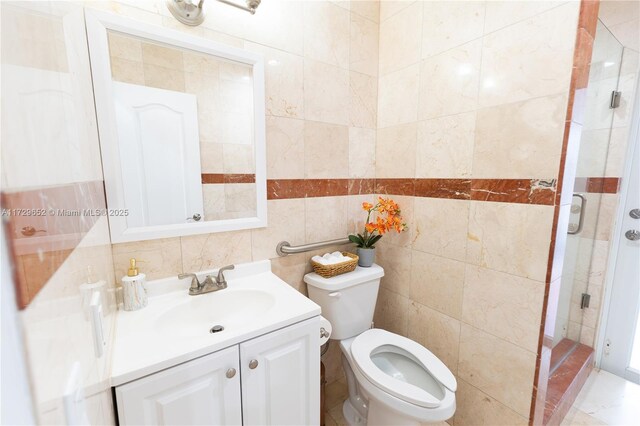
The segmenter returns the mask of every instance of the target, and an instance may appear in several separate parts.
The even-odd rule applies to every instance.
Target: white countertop
[[[137,311],[119,311],[117,315],[112,364],[111,385],[116,386],[236,344],[320,314],[320,307],[294,289],[272,273],[269,260],[239,265],[232,271],[225,272],[229,288],[215,292],[194,296],[187,295],[190,281],[170,278],[148,282],[146,286],[149,294],[149,306]],[[241,305],[237,315],[230,311],[219,313],[214,309],[202,309],[209,301],[214,302],[217,296],[229,298],[251,297],[258,292],[269,297],[269,306],[266,311],[245,322],[241,320],[243,315]],[[218,324],[225,326],[224,331],[215,334],[209,333],[209,328]],[[175,322],[170,314],[171,310],[186,313]],[[189,315],[191,307],[198,305],[200,310],[194,310],[194,315]],[[198,275],[211,274],[215,271],[204,271]],[[247,309],[252,309],[251,301],[247,300]]]

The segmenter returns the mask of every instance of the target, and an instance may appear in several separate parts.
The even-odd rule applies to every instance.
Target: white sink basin
[[[266,314],[275,304],[275,299],[272,294],[258,289],[234,289],[229,288],[202,295],[192,296],[187,300],[167,310],[158,316],[156,323],[156,331],[166,334],[174,338],[189,338],[207,336],[213,326],[222,326],[226,330],[234,327],[243,326],[254,321],[259,317]]]
[[[188,295],[189,281],[172,277],[148,282],[146,286],[149,297],[149,305],[143,309],[135,311],[119,311],[117,315],[111,376],[111,385],[116,386],[256,337],[320,314],[320,307],[273,274],[269,260],[238,264],[235,269],[225,272],[229,287],[215,292],[193,296]],[[218,271],[210,270],[197,273],[202,280],[205,275],[215,275]],[[225,330],[210,334],[211,328],[217,325],[223,326]]]

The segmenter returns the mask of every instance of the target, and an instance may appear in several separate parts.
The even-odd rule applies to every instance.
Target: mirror
[[[113,242],[120,242],[241,229],[266,226],[266,167],[264,129],[264,64],[259,55],[174,31],[130,21],[110,14],[92,13],[87,21],[106,186],[108,214]]]

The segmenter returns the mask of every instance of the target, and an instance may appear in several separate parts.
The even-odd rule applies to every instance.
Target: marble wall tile
[[[307,121],[304,129],[305,151],[304,155],[305,173],[305,178],[344,178],[348,176],[349,172],[349,127],[324,123]]]
[[[304,121],[300,120],[280,117],[266,117],[267,168],[267,179],[297,179],[304,178],[305,173],[304,166]]]
[[[171,47],[165,47],[164,45],[142,42],[142,61],[146,64],[157,65],[155,66],[177,70],[184,71],[183,55],[182,50]]]
[[[207,184],[202,186],[202,190],[204,214],[204,220],[215,220],[220,214],[225,212],[225,184]]]
[[[422,120],[471,111],[475,109],[477,104],[479,75],[482,41],[476,40],[431,57],[421,62],[420,79],[418,118]]]
[[[375,178],[376,139],[376,131],[372,129],[368,129],[351,127],[349,130],[349,178]]]
[[[464,278],[464,263],[434,255],[413,250],[412,254],[411,267],[410,299],[414,301],[457,319],[461,318],[462,309]]]
[[[349,124],[354,127],[375,128],[377,121],[377,93],[378,83],[377,78],[368,75],[355,72],[350,72],[349,87],[350,87],[349,108]]]
[[[288,199],[286,200],[271,200],[267,201],[269,223],[267,228],[252,229],[252,255],[255,260],[276,258],[277,254],[275,250],[278,243],[285,240],[294,245],[305,243],[305,199]]]
[[[304,118],[304,97],[303,84],[304,76],[303,59],[299,56],[253,43],[246,43],[246,49],[263,54],[265,61],[265,80],[266,114],[270,115],[295,118]]]
[[[308,242],[322,241],[346,237],[348,232],[347,225],[347,201],[348,197],[339,196],[329,197],[309,198],[305,199],[305,207],[306,211],[305,218],[305,237]]]
[[[429,198],[417,197],[414,202],[414,212],[412,233],[413,249],[461,261],[465,261],[466,253],[470,201],[464,200]]]
[[[111,60],[111,72],[113,80],[131,84],[144,85],[144,70],[142,62],[134,61],[117,57],[113,57]]]
[[[384,21],[408,7],[412,5],[416,1],[406,0],[388,0],[380,1],[380,9],[379,14],[380,22]]]
[[[525,426],[529,424],[528,420],[528,416],[522,416],[467,382],[459,379],[458,382],[458,389],[456,393],[457,405],[457,409],[454,419],[454,423],[461,426],[484,425],[494,425]]]
[[[473,154],[473,178],[525,178],[556,177],[558,172],[562,148],[567,102],[566,94],[537,98],[522,102],[481,109],[477,112],[475,139]]]
[[[375,309],[374,318],[375,328],[381,328],[394,333],[406,336],[408,331],[409,305],[409,298],[388,290],[384,288],[380,288],[378,294],[378,298]]]
[[[471,177],[472,161],[474,149],[474,139],[476,123],[476,112],[468,112],[419,122],[418,127],[416,158],[416,178],[454,178]]]
[[[541,319],[541,313],[544,295],[544,283],[520,277],[475,266],[466,265],[462,313],[462,321],[533,352],[537,351]]]
[[[235,212],[243,214],[238,217],[244,217],[255,216],[256,212],[257,195],[256,194],[256,185],[253,183],[227,183],[224,185],[225,197],[225,212],[230,213]]]
[[[182,272],[191,272],[217,268],[227,265],[232,264],[248,262],[252,261],[251,248],[251,231],[237,231],[231,232],[180,237],[180,243],[182,251]]]
[[[486,7],[486,11],[484,29],[484,33],[487,34],[516,23],[539,14],[545,11],[563,4],[562,0],[515,2],[507,0],[505,1],[488,1]]]
[[[231,174],[251,174],[255,173],[255,156],[253,146],[252,144],[235,144],[225,143],[223,146],[223,167],[224,173]]]
[[[332,65],[310,60],[304,60],[304,97],[305,119],[310,120],[347,125],[349,121],[349,72],[345,70]]]
[[[185,92],[185,85],[184,72],[180,70],[144,63],[143,65],[144,81],[146,86],[150,87],[181,92]]]
[[[413,177],[415,173],[416,141],[417,135],[417,123],[410,123],[401,125],[379,129],[377,133],[375,162],[376,172],[376,177],[393,178],[400,178]]]
[[[378,76],[378,54],[379,42],[378,23],[364,18],[354,10],[352,8],[350,27],[350,59],[349,66],[350,70],[373,76]],[[362,1],[358,1],[353,4],[370,4],[375,2]]]
[[[423,2],[415,2],[380,24],[380,38],[379,63],[380,75],[385,75],[417,63],[420,59],[422,24],[422,14]]]
[[[524,100],[535,97],[550,95],[566,91],[569,85],[573,62],[573,54],[579,7],[579,2],[570,2],[511,26],[487,35],[483,38],[481,79],[479,94],[479,103],[482,107]]]
[[[604,174],[606,176],[622,176],[623,174],[627,149],[628,133],[628,128],[613,128],[610,135],[608,152],[606,158],[606,168]]]
[[[116,279],[119,281],[122,276],[126,275],[129,265],[129,258],[135,258],[139,263],[139,267],[140,271],[146,274],[146,279],[151,280],[173,276],[182,272],[182,258],[180,242],[180,238],[167,238],[161,239],[115,244],[112,245],[112,252],[114,263],[114,271]]]
[[[223,157],[223,144],[213,142],[201,139],[200,144],[200,153],[201,173],[224,173],[224,161],[220,161]]]
[[[220,76],[220,72],[221,62],[219,58],[202,53],[187,51],[182,52],[183,57],[184,69],[185,72],[199,74],[207,77],[206,78],[205,82],[217,82]]]
[[[109,51],[111,56],[113,56],[132,61],[143,62],[142,49],[142,45],[141,41],[128,37],[123,36],[109,31],[108,35]]]
[[[307,289],[306,284],[303,279],[305,274],[309,272],[308,268],[309,264],[308,256],[304,254],[298,254],[296,255],[289,255],[285,257],[275,257],[271,259],[271,264],[272,272],[281,279],[301,293],[307,296]],[[254,252],[254,259],[257,260],[264,259]]]
[[[593,129],[584,130],[581,137],[578,158],[576,174],[579,177],[602,176],[604,172],[608,158],[607,154],[609,146],[610,135],[613,136],[613,130],[609,128]]]
[[[461,329],[458,375],[460,379],[465,381],[504,404],[522,416],[528,418],[530,409],[536,360],[536,353],[528,351],[463,323]]]
[[[419,83],[419,75],[420,69],[419,65],[414,65],[381,77],[378,84],[378,127],[382,128],[405,123],[416,122],[418,111],[418,94],[415,89]]]
[[[483,32],[486,2],[482,1],[459,1],[455,2],[443,1],[427,2],[424,8],[422,26],[423,30],[422,37],[422,59],[445,51],[481,37]]]
[[[544,282],[546,276],[548,255],[553,217],[553,207],[549,206],[472,201],[470,206],[469,225],[467,248],[467,262],[476,265]]]
[[[376,0],[355,0],[351,2],[351,12],[355,13],[372,21],[377,23],[380,19],[380,2]]]
[[[348,10],[326,1],[304,2],[304,53],[306,58],[345,68],[349,68],[350,28],[350,14]]]
[[[364,229],[364,225],[367,218],[367,213],[363,210],[362,205],[365,202],[372,203],[375,201],[375,197],[371,194],[366,194],[362,195],[358,194],[359,195],[352,195],[348,197],[347,202],[348,233],[353,234],[362,233]],[[381,247],[380,244],[384,245],[382,241],[375,247]],[[378,262],[379,258],[375,261]],[[355,248],[351,249],[355,251]]]
[[[460,321],[421,304],[411,301],[409,308],[408,331],[408,337],[426,347],[444,363],[452,373],[456,374],[457,370],[460,333]]]
[[[412,250],[405,248],[386,244],[382,241],[376,245],[376,263],[383,267],[385,271],[385,275],[381,280],[381,287],[404,296],[409,296],[409,290],[411,282],[411,268]]]
[[[588,193],[584,194],[587,199],[585,210],[585,218],[583,230],[581,232],[583,237],[588,238],[593,238],[597,240],[609,241],[611,237],[612,229],[614,222],[618,197],[617,194],[600,194]]]

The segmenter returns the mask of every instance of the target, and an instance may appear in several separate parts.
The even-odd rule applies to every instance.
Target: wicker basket
[[[353,271],[356,267],[358,262],[358,256],[354,254],[346,252],[341,252],[345,256],[351,258],[351,260],[343,262],[330,265],[324,265],[311,260],[312,265],[315,273],[325,278],[328,278]]]

